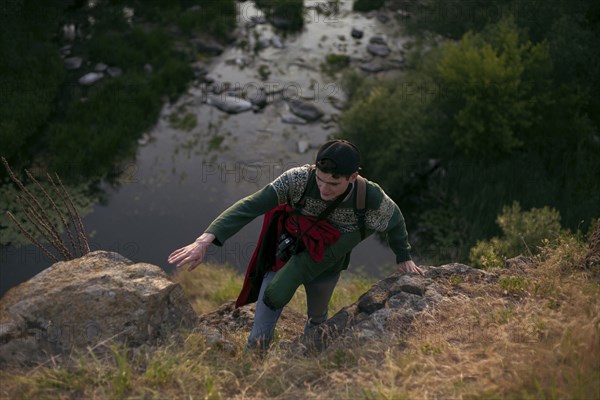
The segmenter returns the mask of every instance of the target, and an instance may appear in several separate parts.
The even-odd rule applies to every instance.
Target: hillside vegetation
[[[600,104],[596,95],[600,89],[600,8],[595,0],[568,1],[550,0],[542,3],[514,0],[461,2],[438,0],[389,1],[411,17],[400,19],[412,39],[402,44],[406,51],[406,70],[392,78],[372,77],[348,72],[344,81],[351,102],[341,117],[341,133],[361,149],[364,175],[378,182],[399,205],[406,218],[415,254],[430,263],[468,260],[470,248],[478,242],[501,233],[493,220],[503,209],[518,201],[523,209],[550,207],[561,213],[561,225],[573,231],[588,228],[599,212],[600,196]]]
[[[29,370],[4,370],[0,372],[0,395],[5,398],[143,398],[148,399],[181,398],[228,399],[232,398],[409,399],[469,398],[510,399],[595,399],[600,383],[600,270],[585,265],[588,246],[582,238],[566,233],[553,243],[542,246],[538,255],[526,262],[492,270],[499,278],[493,282],[473,284],[449,277],[446,288],[460,288],[463,295],[454,297],[432,311],[421,314],[402,335],[390,332],[388,339],[370,341],[360,346],[345,343],[317,354],[305,353],[300,346],[290,346],[290,339],[301,331],[301,322],[291,327],[280,325],[274,346],[265,355],[244,352],[247,331],[225,332],[227,346],[198,332],[178,332],[166,343],[152,347],[146,345],[132,349],[107,341],[103,357],[88,353],[59,358]],[[225,266],[203,265],[193,273],[182,273],[177,276],[198,313],[213,311],[226,300],[235,298],[243,278]],[[336,290],[332,312],[354,300],[370,285],[367,279],[347,274]],[[303,293],[298,293],[284,315],[304,313]]]

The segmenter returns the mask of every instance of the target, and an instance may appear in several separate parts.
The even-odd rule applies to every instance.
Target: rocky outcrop
[[[424,278],[415,274],[395,273],[375,284],[354,303],[342,309],[326,322],[314,329],[306,336],[302,336],[306,316],[285,308],[277,326],[278,333],[290,350],[306,349],[323,350],[335,342],[343,346],[346,340],[374,340],[396,334],[401,334],[410,329],[412,321],[418,314],[429,311],[438,303],[464,295],[458,287],[457,282],[469,284],[483,281],[491,284],[497,279],[495,275],[461,264],[454,263],[436,267],[422,267],[426,270]],[[249,332],[254,318],[254,305],[247,305],[235,310],[233,301],[225,304],[214,312],[200,316],[198,325],[196,329],[205,335],[209,344],[231,349],[235,346],[227,341],[227,334],[238,331]]]
[[[117,341],[133,346],[164,339],[175,329],[181,326],[192,328],[197,318],[180,285],[172,282],[163,270],[157,266],[144,263],[135,263],[114,252],[96,251],[77,259],[56,263],[26,282],[8,291],[0,300],[0,365],[7,363],[34,363],[42,361],[52,355],[95,346],[105,341]]]
[[[415,274],[395,273],[377,283],[353,304],[344,308],[327,321],[312,332],[310,336],[302,338],[303,343],[309,347],[319,350],[326,348],[335,340],[342,339],[375,340],[379,337],[388,336],[392,334],[401,334],[409,328],[416,315],[429,310],[437,304],[451,297],[461,295],[458,291],[450,289],[448,282],[451,278],[461,282],[493,281],[495,277],[481,270],[475,269],[465,265],[456,263],[435,267],[424,267],[426,272],[424,277]]]

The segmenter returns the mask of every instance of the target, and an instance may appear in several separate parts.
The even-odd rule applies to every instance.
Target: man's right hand
[[[188,267],[188,271],[191,271],[201,264],[208,248],[215,238],[214,234],[208,233],[204,233],[194,242],[171,253],[168,258],[168,263],[175,264],[178,269],[188,263],[192,263]]]

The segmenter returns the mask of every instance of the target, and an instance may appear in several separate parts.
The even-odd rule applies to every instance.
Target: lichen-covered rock
[[[134,346],[164,338],[175,329],[181,326],[192,328],[197,318],[180,285],[173,282],[159,266],[143,263],[135,263],[114,252],[95,251],[77,259],[56,263],[26,282],[8,291],[0,300],[0,365],[11,362],[24,363],[34,363],[44,360],[50,355],[63,353],[96,345],[108,339]]]
[[[353,304],[344,308],[323,324],[308,337],[303,337],[304,345],[317,350],[322,350],[337,340],[348,339],[366,339],[371,340],[383,336],[402,333],[408,329],[415,316],[432,308],[438,303],[446,300],[453,295],[460,296],[459,292],[454,293],[448,290],[448,282],[453,278],[457,278],[462,282],[490,282],[494,280],[494,276],[484,271],[475,269],[466,265],[456,263],[435,267],[423,267],[425,271],[425,276],[403,273],[395,273],[375,284]]]

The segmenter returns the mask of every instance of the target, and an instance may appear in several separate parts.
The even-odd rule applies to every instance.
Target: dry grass
[[[307,356],[278,342],[265,356],[244,352],[247,332],[229,332],[225,340],[232,346],[208,345],[205,337],[197,333],[180,333],[164,346],[131,350],[113,346],[104,358],[95,358],[88,354],[74,356],[69,360],[28,371],[0,371],[0,394],[5,398],[165,399],[170,398],[203,399],[258,399],[267,398],[290,399],[551,399],[598,399],[600,383],[600,285],[592,274],[579,268],[585,249],[579,242],[567,239],[554,248],[543,251],[537,268],[518,274],[508,270],[499,272],[501,279],[496,283],[467,283],[449,280],[446,287],[454,289],[454,296],[429,313],[422,314],[414,321],[412,329],[402,336],[390,335],[386,340],[377,342],[341,342],[320,354]],[[223,291],[231,284],[218,284],[202,274],[202,279],[190,276],[181,279],[185,287],[194,287],[196,307],[216,301],[209,293]],[[360,286],[357,280],[348,292],[355,293]],[[303,309],[302,300],[297,298],[295,307]],[[228,280],[228,275],[219,272],[218,276]],[[198,294],[201,286],[206,299]],[[345,288],[348,282],[340,282],[340,288]]]

